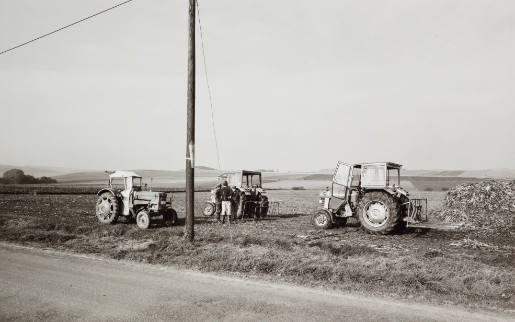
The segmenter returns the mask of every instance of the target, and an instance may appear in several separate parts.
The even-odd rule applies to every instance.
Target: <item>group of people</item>
[[[268,209],[268,202],[266,198],[261,196],[255,188],[250,189],[249,194],[235,186],[229,188],[227,180],[221,184],[217,185],[214,190],[214,198],[216,218],[217,222],[225,223],[226,217],[229,222],[242,218],[245,215],[252,215],[255,220],[264,216],[266,216]]]
[[[237,218],[241,218],[243,205],[242,204],[241,191],[236,187],[230,188],[227,181],[224,181],[221,185],[219,184],[216,186],[214,192],[216,209],[215,211],[216,215],[216,219],[218,222],[225,223],[226,216],[229,223]]]

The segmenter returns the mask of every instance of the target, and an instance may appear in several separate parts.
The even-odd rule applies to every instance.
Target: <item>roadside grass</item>
[[[372,294],[440,303],[454,303],[484,308],[514,309],[513,235],[490,239],[470,233],[416,232],[390,236],[376,236],[363,233],[351,221],[348,227],[323,231],[314,230],[309,221],[310,215],[317,207],[316,200],[318,192],[306,190],[270,192],[272,199],[282,200],[281,215],[257,222],[248,221],[222,226],[200,216],[206,193],[196,194],[196,238],[194,243],[184,242],[182,225],[141,230],[132,223],[121,222],[115,225],[99,225],[92,211],[96,196],[82,195],[56,196],[0,195],[0,230],[1,240],[106,256],[113,258],[176,266],[204,271],[217,272],[331,288],[365,294]],[[174,207],[182,218],[184,195],[177,194]],[[475,249],[468,240],[475,240],[483,238]]]

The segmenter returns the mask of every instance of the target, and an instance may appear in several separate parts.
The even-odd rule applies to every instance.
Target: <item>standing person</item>
[[[237,218],[243,218],[243,217],[245,213],[245,200],[246,196],[244,192],[242,191],[240,191],[239,196],[239,204],[237,212]]]
[[[240,197],[240,193],[239,189],[235,186],[233,187],[232,206],[232,219],[235,220],[236,220],[239,209]]]
[[[249,205],[251,210],[250,210],[253,215],[255,221],[257,221],[260,217],[260,213],[259,204],[257,201],[257,190],[256,188],[252,188],[250,198],[253,202],[252,201]]]
[[[219,223],[220,219],[220,216],[222,209],[221,189],[221,185],[219,183],[215,188],[214,194],[215,200],[215,207],[216,219]]]
[[[227,181],[224,181],[222,185],[221,191],[222,209],[221,213],[222,219],[222,223],[226,222],[225,221],[225,217],[227,216],[228,218],[229,224],[231,220],[230,215],[231,217],[231,210],[232,192],[231,188],[228,185]]]

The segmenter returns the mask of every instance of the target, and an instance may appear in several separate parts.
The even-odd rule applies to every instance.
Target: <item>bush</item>
[[[25,175],[23,171],[18,169],[13,169],[6,171],[3,175],[3,179],[8,183],[19,184],[23,183]]]
[[[53,183],[57,183],[57,180],[49,177],[43,176],[39,179],[39,183],[48,184]]]
[[[42,184],[57,183],[57,180],[49,177],[44,176],[38,179],[33,176],[29,175],[25,175],[23,171],[19,169],[11,169],[3,173],[3,178],[0,178],[0,183],[5,184]]]

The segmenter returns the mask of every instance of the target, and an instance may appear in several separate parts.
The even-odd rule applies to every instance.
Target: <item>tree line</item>
[[[0,180],[0,184],[42,184],[57,183],[57,180],[50,177],[43,176],[39,178],[30,175],[26,175],[22,170],[18,169],[12,169],[3,173],[3,177]]]

